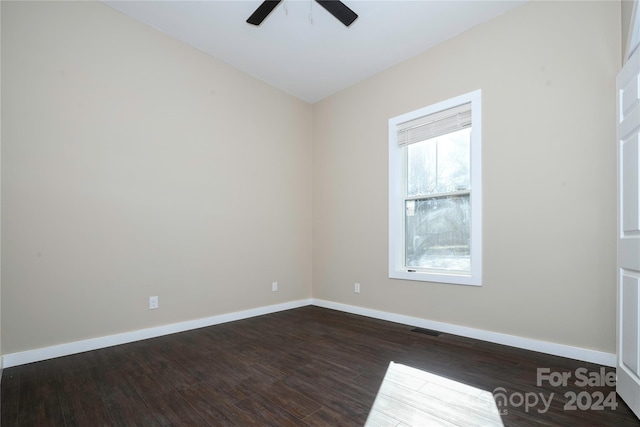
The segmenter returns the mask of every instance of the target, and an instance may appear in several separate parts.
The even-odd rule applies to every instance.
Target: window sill
[[[389,278],[394,279],[429,282],[475,286],[482,286],[481,277],[475,277],[470,274],[441,273],[423,272],[421,271],[411,272],[404,270],[393,270],[389,272]]]

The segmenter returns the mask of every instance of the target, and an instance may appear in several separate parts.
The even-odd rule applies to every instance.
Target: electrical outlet
[[[355,283],[354,286],[354,292],[356,293],[360,293],[360,283]]]
[[[278,282],[272,282],[272,291],[274,292],[278,291]]]
[[[158,296],[152,296],[150,297],[149,298],[149,309],[158,309],[159,305],[158,298]]]

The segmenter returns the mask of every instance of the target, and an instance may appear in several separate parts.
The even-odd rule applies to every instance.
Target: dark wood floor
[[[250,426],[360,426],[365,425],[424,426],[428,425],[583,426],[639,426],[639,422],[618,396],[616,410],[565,410],[565,393],[587,392],[590,398],[597,390],[607,396],[612,387],[576,387],[572,378],[566,387],[536,386],[537,368],[549,368],[551,372],[572,372],[582,367],[591,372],[599,372],[600,366],[445,334],[436,337],[410,331],[411,327],[310,306],[254,318],[51,360],[5,369],[1,384],[1,426],[208,426],[227,425]],[[543,413],[543,405],[526,409],[517,396],[532,397],[532,393],[552,399],[549,410]],[[499,386],[505,390],[508,405],[496,406],[491,395]]]

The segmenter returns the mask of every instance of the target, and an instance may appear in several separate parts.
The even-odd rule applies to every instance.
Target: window
[[[482,262],[481,147],[481,92],[478,90],[461,96],[393,118],[389,120],[389,180],[390,184],[389,217],[389,278],[471,285],[481,285]]]

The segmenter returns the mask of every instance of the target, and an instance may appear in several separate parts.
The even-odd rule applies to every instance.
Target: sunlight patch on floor
[[[390,363],[366,423],[366,427],[451,426],[480,426],[503,427],[498,408],[491,392],[421,370],[398,363]]]

